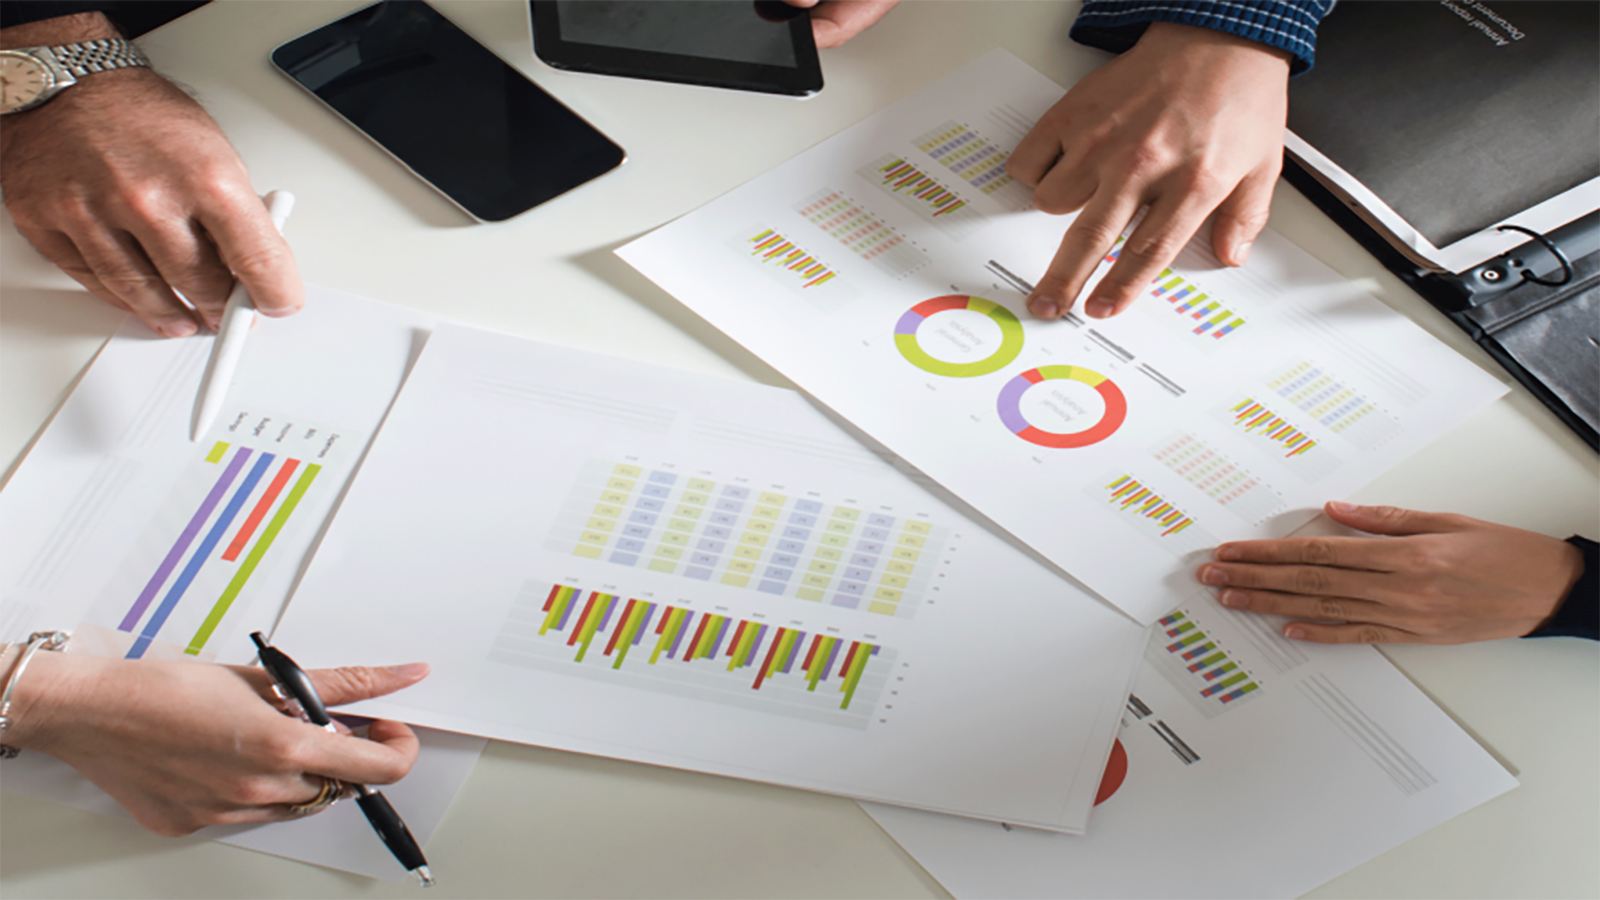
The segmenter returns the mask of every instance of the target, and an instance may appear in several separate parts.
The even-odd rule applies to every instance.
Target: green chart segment
[[[702,699],[733,701],[755,710],[824,712],[833,717],[863,719],[874,711],[895,655],[876,642],[736,616],[557,583],[530,581],[525,585],[489,655],[493,660],[589,677],[621,686],[650,688]]]
[[[972,377],[990,374],[1003,368],[1017,358],[1024,346],[1024,331],[1020,320],[1006,308],[987,299],[965,295],[947,295],[923,301],[905,312],[895,326],[895,345],[905,359],[924,371],[950,377]],[[982,358],[966,362],[947,361],[929,354],[922,345],[919,330],[936,315],[965,309],[986,316],[999,327],[1000,337],[999,345]],[[982,340],[978,336],[958,330],[952,337],[953,342],[975,344]]]

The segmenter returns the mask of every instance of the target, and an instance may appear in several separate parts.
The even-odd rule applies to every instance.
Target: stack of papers
[[[316,288],[306,312],[253,334],[226,413],[203,443],[189,444],[185,424],[207,343],[151,340],[134,324],[112,341],[0,499],[5,631],[72,626],[82,649],[122,657],[247,661],[249,630],[268,630],[307,667],[430,660],[434,673],[417,687],[352,708],[443,729],[857,797],[946,886],[959,895],[1296,894],[1516,784],[1482,749],[1370,648],[1305,647],[1282,639],[1276,621],[1223,610],[1192,579],[1193,566],[1220,540],[1280,535],[1437,437],[1503,392],[1498,384],[1277,236],[1262,235],[1248,270],[1226,270],[1193,247],[1125,315],[1111,321],[1034,322],[1021,307],[1066,224],[1029,208],[1027,191],[1003,173],[1006,153],[1061,90],[1005,54],[992,54],[622,251],[632,264],[799,383],[814,396],[674,372],[438,322]],[[435,823],[476,748],[440,738],[437,768],[425,758],[407,782],[429,787]],[[253,845],[327,863],[327,848],[263,837]]]

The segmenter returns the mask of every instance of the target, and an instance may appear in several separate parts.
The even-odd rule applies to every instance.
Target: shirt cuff
[[[1121,0],[1087,0],[1070,32],[1071,39],[1093,47],[1119,53],[1131,48],[1152,22],[1168,22],[1203,27],[1239,36],[1291,54],[1291,76],[1310,70],[1314,62],[1316,28],[1336,0]]]
[[[1584,571],[1555,614],[1539,629],[1525,636],[1531,638],[1564,636],[1600,640],[1600,546],[1594,541],[1575,536],[1568,539],[1583,555]]]

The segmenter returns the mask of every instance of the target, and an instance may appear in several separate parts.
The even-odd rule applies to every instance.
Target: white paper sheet
[[[617,252],[630,264],[847,419],[1143,623],[1153,621],[1193,584],[1193,568],[1206,549],[1228,539],[1282,536],[1308,521],[1326,500],[1342,497],[1438,437],[1505,391],[1502,385],[1275,233],[1261,234],[1244,269],[1225,269],[1209,254],[1207,229],[1126,313],[1110,320],[1035,321],[1024,309],[1026,293],[1047,267],[1070,220],[1032,210],[1029,191],[1003,171],[1008,152],[1063,91],[1004,51],[996,51]]]
[[[419,656],[435,667],[426,683],[352,709],[457,731],[1068,831],[1084,826],[1145,630],[950,507],[862,446],[795,392],[696,376],[448,325],[432,335],[276,635],[308,664]]]
[[[224,412],[204,442],[189,442],[189,418],[212,339],[160,340],[132,317],[106,345],[0,495],[0,636],[14,641],[37,629],[70,629],[72,653],[248,663],[255,659],[249,631],[271,632],[300,569],[436,318],[327,290],[310,288],[306,310],[288,319],[263,321],[252,331]],[[327,839],[328,826],[292,824],[231,831],[219,840],[391,880],[405,875],[364,824],[349,841]],[[424,843],[468,773],[484,741],[437,734],[425,741],[423,755],[394,801],[404,816],[413,815],[399,797],[416,796],[419,807],[408,825]],[[109,798],[84,781],[45,758],[26,763],[20,758],[3,769],[4,788],[103,808]],[[368,848],[347,857],[346,847]]]
[[[1127,708],[1112,768],[1123,770],[1121,785],[1095,810],[1087,836],[1075,837],[994,826],[870,803],[863,808],[956,897],[1295,897],[1393,847],[1516,786],[1516,780],[1373,648],[1292,643],[1277,634],[1283,620],[1234,613],[1217,605],[1202,590],[1176,612],[1179,618],[1157,624]],[[1232,702],[1220,701],[1246,683],[1258,686]],[[1242,673],[1245,678],[1206,697],[1203,692]],[[1221,653],[1223,657],[1191,673],[1187,667]],[[1189,660],[1184,655],[1209,644],[1216,645]],[[1209,681],[1203,674],[1227,669]]]

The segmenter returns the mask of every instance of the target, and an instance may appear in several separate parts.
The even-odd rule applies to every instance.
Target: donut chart
[[[895,327],[895,344],[902,356],[914,365],[930,373],[952,377],[973,377],[992,373],[1011,363],[1020,353],[1024,342],[1023,327],[1017,317],[1004,307],[983,298],[964,295],[948,295],[927,300],[917,304],[902,315]],[[984,314],[998,325],[1001,333],[1001,344],[989,357],[971,362],[951,362],[939,359],[927,353],[918,342],[917,333],[923,322],[938,313],[963,309]]]
[[[1028,370],[1015,377],[1001,389],[998,399],[998,411],[1002,423],[1019,437],[1037,445],[1053,448],[1077,448],[1092,445],[1109,437],[1121,426],[1127,416],[1127,402],[1124,394],[1109,378],[1095,371],[1079,366],[1051,365]],[[1049,432],[1034,426],[1026,420],[1021,410],[1021,397],[1034,385],[1053,379],[1078,381],[1095,389],[1102,397],[1105,408],[1102,417],[1086,430],[1068,433]]]
[[[1098,806],[1114,795],[1124,782],[1128,771],[1128,760],[1126,750],[1118,738],[1113,747],[1093,805]]]

